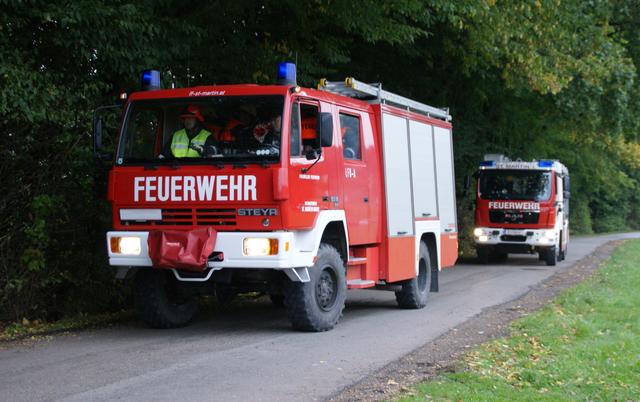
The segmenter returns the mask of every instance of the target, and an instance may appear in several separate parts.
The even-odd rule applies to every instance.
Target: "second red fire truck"
[[[479,168],[477,183],[474,238],[478,259],[483,263],[487,263],[490,257],[506,257],[508,253],[538,253],[540,260],[544,260],[547,265],[554,265],[565,258],[569,242],[569,205],[570,191],[568,170],[563,164],[556,160],[513,161],[501,155],[486,155]]]
[[[110,265],[118,268],[117,277],[133,277],[137,310],[149,326],[166,328],[186,325],[196,313],[199,295],[215,294],[221,301],[241,292],[258,291],[268,293],[275,304],[283,303],[294,329],[319,332],[332,329],[342,315],[347,289],[369,288],[395,291],[397,302],[402,308],[423,308],[431,291],[438,291],[438,270],[455,265],[458,246],[451,121],[448,111],[422,104],[348,77],[344,82],[321,81],[317,89],[301,88],[295,83],[295,65],[280,64],[278,85],[228,85],[160,90],[158,72],[146,72],[143,81],[147,90],[131,94],[125,105],[114,164],[110,172],[108,196],[113,209],[113,231],[106,233]],[[194,115],[204,131],[190,140],[184,133],[185,113]],[[96,140],[101,138],[101,124],[97,124]]]

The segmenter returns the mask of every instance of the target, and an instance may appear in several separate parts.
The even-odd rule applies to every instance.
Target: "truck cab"
[[[538,253],[540,260],[544,260],[548,265],[554,265],[565,258],[569,241],[569,174],[567,168],[557,160],[535,160],[530,162],[512,161],[501,155],[489,155],[480,163],[477,180],[474,239],[478,258],[482,263],[487,263],[490,257],[506,258],[508,253]]]

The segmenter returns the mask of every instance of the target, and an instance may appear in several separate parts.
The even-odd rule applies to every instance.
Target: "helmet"
[[[180,117],[184,119],[185,118],[193,117],[200,121],[200,122],[204,122],[204,118],[201,112],[199,107],[194,105],[188,105],[183,111],[180,116]]]

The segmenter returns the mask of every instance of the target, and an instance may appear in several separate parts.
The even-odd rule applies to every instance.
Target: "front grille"
[[[507,210],[503,211],[493,210],[489,212],[489,218],[492,223],[499,223],[522,224],[537,224],[539,220],[539,212],[511,211]]]
[[[121,219],[121,224],[127,226],[201,226],[226,227],[236,225],[236,210],[232,208],[173,208],[169,209],[162,209],[162,220],[122,221]]]
[[[527,237],[523,235],[503,235],[499,238],[503,241],[516,242],[525,242]]]

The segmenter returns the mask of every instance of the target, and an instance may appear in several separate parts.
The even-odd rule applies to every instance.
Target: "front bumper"
[[[216,269],[229,268],[249,268],[284,269],[313,266],[314,253],[309,250],[301,250],[296,247],[296,232],[218,232],[217,235],[213,254],[223,253],[223,261],[208,261],[207,267]],[[114,231],[107,233],[107,244],[109,256],[109,264],[113,266],[133,266],[138,267],[153,266],[147,246],[148,232],[139,231]],[[243,242],[245,238],[264,238],[277,239],[279,245],[277,254],[268,256],[246,256],[243,252]],[[111,248],[111,237],[138,237],[140,241],[140,253],[136,255],[125,255],[113,252]]]
[[[558,233],[553,229],[511,229],[497,228],[479,227],[474,230],[474,241],[477,246],[515,245],[519,245],[535,247],[550,247],[556,245]]]

